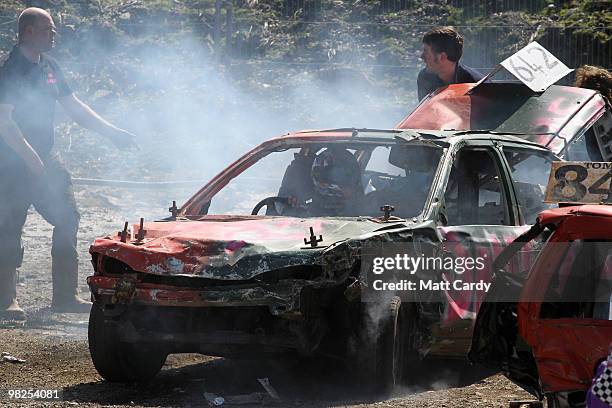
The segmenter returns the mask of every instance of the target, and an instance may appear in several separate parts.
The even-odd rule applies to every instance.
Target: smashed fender
[[[96,239],[90,250],[91,254],[97,253],[122,261],[135,271],[159,275],[185,275],[212,279],[231,280],[247,280],[265,271],[299,265],[320,264],[321,251],[331,244],[375,230],[381,226],[364,218],[356,220],[332,219],[267,218],[255,217],[207,216],[198,221],[178,221],[145,223],[146,236],[142,244],[132,240],[123,244],[117,236]],[[324,238],[317,248],[308,248],[304,243],[304,238],[309,236],[309,226]]]

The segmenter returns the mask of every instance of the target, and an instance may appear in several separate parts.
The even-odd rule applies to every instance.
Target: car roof
[[[538,218],[538,222],[543,225],[550,224],[556,224],[563,221],[569,217],[584,216],[612,217],[612,206],[609,205],[586,204],[588,205],[580,205],[557,208],[546,210],[541,212]]]
[[[424,129],[486,129],[504,133],[522,134],[525,138],[551,148],[555,153],[559,153],[577,132],[605,109],[605,101],[595,90],[566,86],[551,86],[543,92],[535,93],[521,83],[507,82],[486,82],[477,86],[471,83],[452,84],[438,90],[424,99],[415,110],[403,119],[396,127],[403,129],[415,128]]]
[[[340,142],[360,142],[393,141],[399,139],[411,140],[413,139],[437,141],[447,143],[451,145],[467,140],[489,140],[504,141],[518,143],[537,148],[542,148],[541,144],[527,140],[517,134],[500,132],[476,131],[435,130],[417,129],[384,129],[362,128],[335,128],[337,129],[305,130],[288,133],[280,137],[272,139],[265,143],[282,141],[289,142],[323,142],[327,141]]]
[[[454,129],[486,129],[529,134],[558,133],[566,123],[568,118],[573,116],[584,107],[586,103],[598,93],[593,90],[569,86],[551,86],[541,93],[535,93],[521,83],[507,82],[495,82],[478,85],[471,83],[453,84],[440,89],[422,101],[418,107],[398,124],[397,128],[449,129],[448,124],[452,123]]]
[[[188,213],[204,203],[202,198],[210,194],[214,194],[225,185],[218,182],[227,176],[227,172],[233,173],[232,167],[239,167],[246,162],[253,162],[271,151],[280,150],[285,150],[292,147],[300,147],[306,144],[329,143],[370,143],[374,145],[381,143],[394,144],[399,137],[411,142],[416,137],[418,141],[438,143],[446,147],[468,140],[491,140],[521,144],[526,148],[542,151],[550,151],[536,143],[528,141],[514,135],[483,132],[463,131],[444,131],[393,129],[374,129],[339,128],[335,129],[313,130],[305,130],[297,132],[291,132],[279,137],[268,140],[255,147],[212,179],[184,204],[181,211]],[[219,186],[217,190],[213,190]]]

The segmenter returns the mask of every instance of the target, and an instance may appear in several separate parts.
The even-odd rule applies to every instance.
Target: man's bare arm
[[[0,136],[5,143],[23,160],[28,168],[35,176],[39,177],[43,175],[44,171],[44,165],[39,156],[24,137],[19,128],[12,118],[13,106],[8,104],[0,104]]]
[[[80,125],[86,128],[109,138],[113,144],[120,148],[127,148],[135,146],[134,135],[113,125],[100,116],[90,107],[73,94],[69,95],[58,100],[72,119]]]

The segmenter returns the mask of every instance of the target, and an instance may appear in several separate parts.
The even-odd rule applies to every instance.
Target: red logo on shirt
[[[48,72],[47,79],[47,84],[55,84],[57,81],[53,74],[54,73]]]

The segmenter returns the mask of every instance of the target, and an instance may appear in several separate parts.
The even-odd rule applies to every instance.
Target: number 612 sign
[[[561,202],[574,203],[612,203],[612,162],[553,162],[552,165],[544,202],[549,203],[557,203]]]

